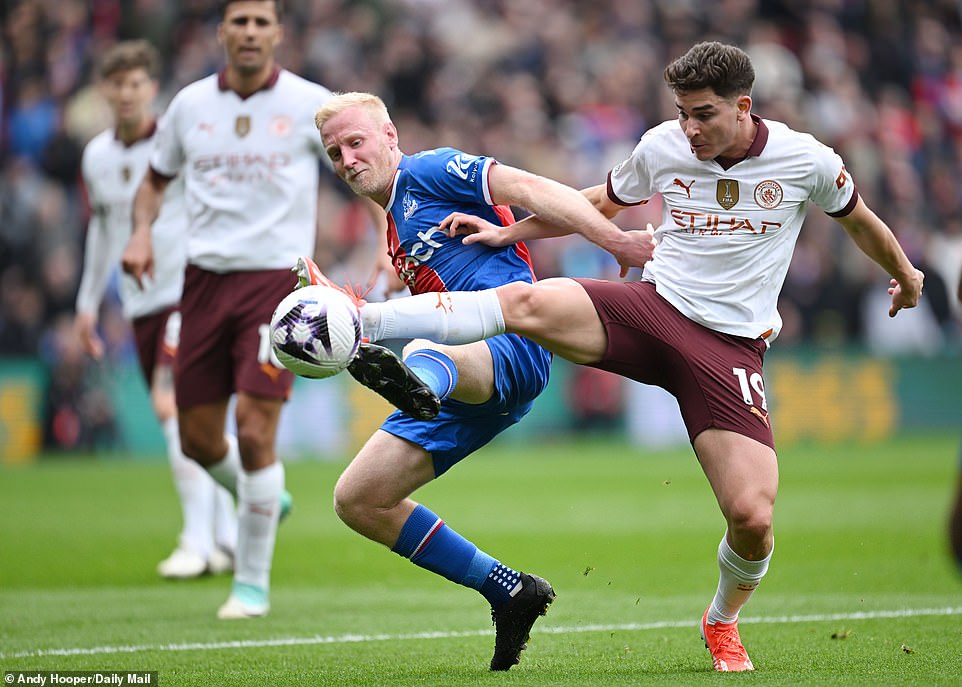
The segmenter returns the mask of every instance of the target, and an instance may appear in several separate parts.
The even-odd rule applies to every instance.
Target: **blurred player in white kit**
[[[279,67],[273,54],[283,37],[283,3],[279,0],[222,0],[217,36],[228,62],[219,72],[185,86],[172,100],[159,131],[146,174],[133,205],[134,230],[123,255],[123,268],[139,281],[156,269],[151,234],[167,189],[176,177],[183,178],[188,211],[187,262],[181,307],[182,325],[175,377],[181,443],[185,454],[205,466],[212,476],[236,495],[238,503],[238,538],[231,595],[218,611],[219,619],[243,619],[268,614],[270,574],[279,520],[290,510],[290,496],[284,489],[284,469],[276,454],[275,443],[280,412],[293,387],[293,374],[277,364],[269,346],[269,322],[275,305],[291,290],[294,278],[289,269],[301,255],[313,255],[316,235],[319,164],[323,151],[313,125],[313,112],[331,96],[329,90]],[[236,393],[237,442],[224,439],[230,398]]]
[[[186,255],[186,214],[181,183],[167,193],[153,236],[158,256],[153,279],[141,291],[130,277],[122,275],[119,290],[124,314],[132,323],[140,365],[151,396],[154,411],[161,424],[175,484],[182,508],[183,526],[176,550],[157,566],[161,577],[184,579],[231,570],[237,527],[234,499],[198,465],[181,453],[174,396],[172,364],[177,345],[180,316],[178,312]],[[98,360],[104,356],[104,344],[97,332],[98,311],[131,230],[130,210],[134,194],[145,172],[157,124],[151,105],[158,91],[159,54],[149,42],[140,40],[117,43],[104,54],[99,70],[102,92],[114,117],[114,126],[93,138],[83,150],[82,173],[91,211],[86,237],[83,272],[76,305],[75,329],[89,355]]]

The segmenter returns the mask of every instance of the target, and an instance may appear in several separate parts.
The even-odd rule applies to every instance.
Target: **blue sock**
[[[438,516],[422,505],[418,505],[406,521],[392,550],[419,566],[459,584],[478,590],[493,607],[497,608],[506,603],[519,588],[520,575],[483,552],[444,523]]]
[[[439,351],[431,349],[420,349],[413,352],[404,359],[409,368],[437,394],[440,399],[444,399],[452,393],[458,381],[458,372],[454,361],[447,355]]]

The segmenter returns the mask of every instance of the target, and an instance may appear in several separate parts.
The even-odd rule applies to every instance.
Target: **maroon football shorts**
[[[608,346],[604,358],[591,365],[643,383],[663,387],[677,399],[691,442],[708,427],[728,430],[754,439],[774,449],[774,441],[764,394],[762,366],[766,343],[761,339],[750,339],[721,333],[707,328],[687,318],[656,292],[655,285],[649,282],[613,282],[585,279],[577,279],[590,297],[607,332]]]
[[[234,392],[244,392],[259,397],[286,400],[290,395],[294,374],[273,364],[269,340],[269,322],[275,307],[294,287],[295,281],[290,269],[234,272],[220,275],[188,264],[180,307],[182,318],[181,334],[175,368],[175,385],[177,405],[182,408],[225,400]]]
[[[167,334],[168,319],[178,310],[173,306],[166,309],[133,320],[132,327],[141,370],[148,387],[152,388],[154,371],[157,367],[164,366],[173,367],[177,346],[177,341],[168,339]]]

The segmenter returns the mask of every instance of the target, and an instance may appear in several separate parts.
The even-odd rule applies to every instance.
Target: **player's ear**
[[[388,121],[384,125],[384,133],[388,140],[394,144],[394,147],[397,147],[398,141],[398,133],[396,127],[393,122]]]
[[[283,24],[278,24],[277,31],[274,38],[273,46],[276,47],[282,43],[284,39],[284,28]]]
[[[217,26],[216,37],[218,44],[222,46],[224,45],[224,22],[219,22]]]
[[[736,100],[736,106],[739,118],[743,118],[750,115],[752,100],[749,95],[741,95]]]

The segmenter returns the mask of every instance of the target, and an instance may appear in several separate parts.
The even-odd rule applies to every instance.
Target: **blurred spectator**
[[[111,450],[119,447],[120,434],[109,397],[107,380],[101,377],[101,369],[90,361],[73,329],[73,314],[66,312],[57,317],[46,333],[40,347],[41,355],[49,370],[49,384],[45,399],[44,448],[48,450],[77,451]]]

